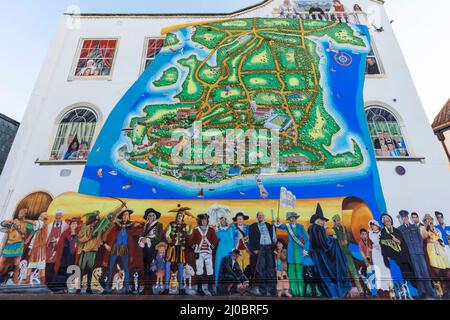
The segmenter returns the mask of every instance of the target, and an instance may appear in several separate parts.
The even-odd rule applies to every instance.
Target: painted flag
[[[296,196],[291,192],[284,187],[281,187],[280,190],[280,206],[284,208],[290,208],[294,210],[295,210],[296,206]]]

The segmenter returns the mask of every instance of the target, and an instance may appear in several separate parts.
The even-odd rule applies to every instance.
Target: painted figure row
[[[398,229],[393,226],[393,218],[386,213],[381,216],[381,224],[375,220],[370,221],[368,229],[362,228],[358,245],[349,229],[344,226],[339,215],[332,217],[334,225],[330,228],[319,204],[307,230],[298,221],[300,214],[288,211],[285,224],[278,219],[268,223],[263,212],[256,213],[256,223],[248,224],[250,217],[242,212],[237,212],[231,220],[225,215],[217,217],[213,227],[208,214],[193,215],[187,207],[179,206],[171,211],[177,217],[165,227],[160,223],[161,213],[153,209],[146,209],[143,223],[130,220],[133,213],[123,202],[116,210],[103,217],[96,211],[79,218],[63,221],[63,211],[56,211],[54,222],[48,223],[48,213],[41,214],[38,220],[28,220],[27,209],[20,210],[16,219],[2,222],[1,226],[8,235],[0,259],[1,272],[4,276],[4,287],[47,288],[55,292],[69,292],[73,289],[88,293],[120,293],[217,295],[241,294],[295,297],[332,297],[336,298],[373,297],[397,299],[449,297],[450,289],[448,283],[450,277],[449,248],[450,227],[445,225],[443,214],[436,211],[437,227],[432,216],[427,214],[420,223],[417,213],[411,213],[411,223],[407,211],[400,211],[402,222]],[[185,222],[186,217],[197,220],[196,228]]]

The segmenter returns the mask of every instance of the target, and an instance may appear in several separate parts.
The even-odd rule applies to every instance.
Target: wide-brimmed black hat
[[[126,208],[126,209],[121,210],[117,215],[117,217],[116,215],[117,219],[120,219],[118,220],[122,219],[124,213],[129,213],[129,215],[131,215],[135,212],[131,209]]]
[[[147,220],[150,214],[154,213],[157,221],[161,216],[161,213],[152,208],[150,208],[146,210],[144,216],[144,220]]]
[[[315,214],[310,218],[310,223],[312,224],[319,219],[323,220],[327,222],[330,220],[325,217],[324,216],[323,211],[320,205],[320,203],[317,204],[317,205]]]
[[[242,212],[237,212],[239,213],[236,213],[234,217],[231,219],[235,222],[236,222],[238,217],[243,217],[244,220],[249,220],[250,218],[250,217],[246,215]]]
[[[380,217],[380,219],[383,225],[384,225],[384,221],[383,223],[384,217],[388,217],[391,221],[392,224],[394,220],[393,220],[392,216],[386,213],[383,213]]]

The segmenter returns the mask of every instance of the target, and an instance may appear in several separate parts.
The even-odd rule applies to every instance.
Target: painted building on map
[[[216,236],[206,237],[197,226],[197,215],[207,213],[214,232],[232,233],[229,244],[220,239],[215,258],[228,256],[234,247],[243,253],[241,268],[249,277],[256,268],[247,251],[262,254],[265,244],[254,243],[256,223],[250,228],[249,243],[243,242],[234,223],[242,216],[248,224],[254,223],[260,210],[268,223],[275,222],[276,235],[297,249],[310,241],[304,239],[296,244],[290,225],[283,223],[299,214],[300,223],[309,233],[312,243],[325,236],[342,251],[338,264],[349,268],[335,271],[351,280],[317,289],[313,283],[307,288],[293,288],[306,275],[293,273],[291,287],[280,291],[290,291],[295,296],[325,296],[343,298],[374,295],[372,288],[398,298],[449,294],[441,270],[435,266],[437,283],[427,293],[411,286],[414,263],[410,263],[411,271],[400,270],[394,261],[408,249],[391,243],[398,251],[388,258],[389,283],[372,285],[365,261],[363,230],[385,225],[389,217],[395,226],[401,225],[400,211],[418,212],[421,219],[440,211],[445,216],[439,223],[450,222],[448,166],[431,129],[381,0],[313,1],[268,0],[232,13],[204,14],[68,14],[62,17],[30,100],[29,105],[0,181],[0,208],[2,255],[0,272],[7,290],[17,284],[34,282],[53,290],[67,279],[58,259],[71,240],[60,235],[70,229],[73,237],[85,237],[87,242],[76,240],[79,249],[67,258],[79,268],[86,292],[141,292],[153,276],[150,266],[156,251],[152,245],[145,219],[153,215],[161,222],[164,233],[159,235],[158,248],[168,247],[163,259],[170,263],[153,293],[192,292],[182,285],[192,266],[198,294],[222,290],[211,288],[214,276],[220,285],[221,260],[215,262],[214,270],[208,262]],[[312,278],[323,277],[319,249],[315,247],[305,260],[288,256],[288,263],[301,264]],[[47,261],[35,261],[39,247],[26,245],[27,238],[47,244]],[[260,293],[277,294],[272,282],[263,288],[249,278],[251,287]],[[327,220],[327,231],[317,228],[315,222]],[[191,144],[195,146],[187,158],[180,155]],[[444,248],[449,253],[448,235],[443,230]],[[127,228],[127,243],[124,249],[122,228]],[[128,252],[142,255],[128,262]],[[23,237],[12,239],[13,229]],[[129,217],[140,226],[127,223]],[[181,216],[186,222],[172,222]],[[374,256],[368,265],[377,265]],[[387,277],[374,271],[372,276]],[[102,282],[106,273],[111,281]],[[382,246],[389,246],[390,237]]]

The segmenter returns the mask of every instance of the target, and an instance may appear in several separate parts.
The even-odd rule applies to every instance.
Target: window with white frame
[[[161,50],[164,45],[164,43],[165,39],[160,37],[148,37],[150,38],[146,38],[145,49],[143,66],[142,71],[143,71],[150,65]]]
[[[366,116],[373,145],[375,149],[376,156],[381,157],[406,157],[410,156],[401,128],[394,114],[382,106],[369,106],[366,110]]]
[[[373,43],[371,43],[371,46],[370,51],[367,56],[366,63],[366,75],[371,76],[380,76],[384,74],[383,68],[378,54],[376,48],[375,48]]]
[[[79,107],[74,109],[73,109],[64,114],[59,123],[53,146],[51,151],[50,160],[58,160],[62,161],[66,160],[77,160],[84,161],[88,159],[93,140],[96,127],[98,121],[97,116],[91,109],[84,107]]]
[[[72,75],[77,78],[107,78],[111,76],[113,66],[116,53],[118,39],[82,39],[79,52],[77,56],[76,64]]]

